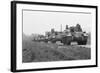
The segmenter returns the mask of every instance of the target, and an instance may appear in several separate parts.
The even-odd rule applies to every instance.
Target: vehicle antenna
[[[62,31],[62,23],[61,25],[61,33]]]

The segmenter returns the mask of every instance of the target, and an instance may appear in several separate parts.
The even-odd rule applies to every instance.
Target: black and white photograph
[[[13,65],[16,61],[16,66],[14,70],[16,71],[17,70],[21,71],[26,70],[39,70],[37,69],[44,70],[48,69],[65,68],[92,67],[98,66],[97,65],[97,54],[96,56],[97,50],[97,37],[96,39],[97,32],[96,27],[97,29],[97,7],[95,6],[76,5],[64,4],[43,3],[33,2],[20,2],[14,1],[16,2],[12,2],[12,6],[13,6],[12,11],[16,16],[13,20],[16,25],[16,45],[16,52],[13,48],[13,50],[17,54],[12,53],[14,54],[12,55],[16,55],[16,58],[13,56]],[[16,11],[14,8],[14,3],[16,6]]]
[[[65,11],[67,12],[59,11],[54,11],[36,10],[23,10],[23,34],[22,45],[23,63],[32,62],[39,62],[56,61],[73,60],[86,60],[91,59],[91,16],[92,18],[91,13],[87,13],[83,12],[84,13]]]

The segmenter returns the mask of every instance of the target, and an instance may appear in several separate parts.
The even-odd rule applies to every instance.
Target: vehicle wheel
[[[78,45],[83,45],[83,42],[82,41],[78,41]]]
[[[70,41],[66,43],[66,45],[70,45],[72,43]]]
[[[71,41],[69,40],[64,40],[62,43],[65,45],[70,45],[71,43]]]
[[[50,41],[53,43],[56,43],[56,41],[54,40]]]
[[[86,45],[87,41],[81,41],[77,43],[79,44],[77,45]]]
[[[52,43],[55,43],[55,41],[52,41]]]
[[[70,45],[71,43],[72,38],[70,37],[66,37],[62,39],[62,43],[65,45]]]
[[[49,42],[47,41],[49,40],[44,40],[45,43]]]
[[[87,41],[83,41],[83,43],[81,44],[86,45],[87,43]]]

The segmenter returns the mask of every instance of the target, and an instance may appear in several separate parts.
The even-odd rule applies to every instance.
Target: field
[[[49,43],[39,42],[34,42],[30,40],[23,40],[23,42],[22,47],[23,45],[22,52],[22,57],[23,55],[22,60],[24,63],[31,62],[42,62],[53,61],[57,61],[72,60],[84,60],[91,59],[91,49],[92,48],[88,47],[73,45],[68,46],[66,45],[60,46],[56,44]]]

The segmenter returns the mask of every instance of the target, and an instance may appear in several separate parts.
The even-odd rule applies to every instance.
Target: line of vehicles
[[[82,31],[82,29],[80,25],[78,24],[75,26],[68,27],[68,26],[67,24],[64,31],[60,30],[62,31],[56,31],[53,29],[52,28],[50,32],[45,32],[45,35],[40,35],[32,40],[33,41],[38,42],[42,42],[49,43],[47,42],[56,43],[58,41],[59,41],[65,45],[71,45],[72,42],[75,42],[79,45],[86,45],[87,43],[88,37],[88,33]]]

